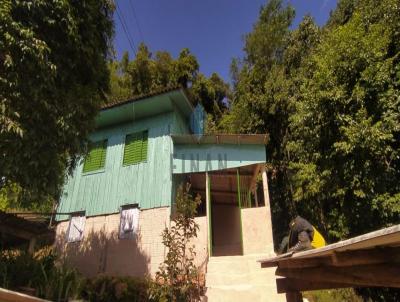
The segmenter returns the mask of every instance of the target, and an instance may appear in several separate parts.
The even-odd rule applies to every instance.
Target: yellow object
[[[311,245],[313,248],[317,248],[322,247],[326,245],[325,239],[323,237],[317,230],[315,227],[313,227],[314,233],[313,239],[311,243]]]

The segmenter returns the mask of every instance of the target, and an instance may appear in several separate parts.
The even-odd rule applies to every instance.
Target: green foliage
[[[288,221],[297,214],[306,217],[320,230],[329,241],[339,240],[398,223],[400,215],[400,47],[400,7],[397,0],[341,0],[326,26],[318,28],[310,17],[306,16],[297,28],[291,29],[291,22],[294,16],[292,7],[283,5],[283,1],[271,0],[261,9],[259,18],[252,31],[246,36],[244,60],[236,59],[231,64],[234,88],[231,111],[222,117],[218,127],[234,132],[267,133],[271,136],[267,147],[274,230],[274,238],[282,238],[287,230]],[[379,301],[385,301],[397,296],[397,292],[380,289],[369,289],[356,291]]]
[[[308,216],[312,216],[316,208],[320,208],[324,213],[324,223],[331,239],[338,239],[366,232],[398,222],[400,203],[399,169],[400,159],[399,140],[400,130],[399,59],[398,25],[400,9],[395,1],[366,1],[357,6],[348,22],[326,33],[310,60],[313,66],[313,74],[303,80],[301,91],[302,98],[296,105],[296,111],[290,118],[292,136],[288,148],[295,156],[290,165],[293,171],[294,195],[300,206],[308,211]]]
[[[147,46],[142,43],[139,47],[135,58],[130,61],[126,52],[120,62],[115,61],[109,62],[109,68],[111,75],[110,86],[111,88],[108,97],[109,101],[124,100],[133,97],[161,90],[170,87],[176,87],[191,88],[188,92],[189,96],[196,103],[201,103],[209,115],[209,126],[206,128],[212,131],[217,131],[216,127],[212,127],[221,117],[223,113],[227,110],[227,99],[230,95],[230,90],[229,85],[222,80],[215,72],[208,78],[199,72],[199,65],[196,58],[188,49],[183,49],[175,60],[167,51],[157,51],[154,56],[150,51]]]
[[[56,255],[51,248],[47,247],[37,252],[33,255],[18,250],[10,251],[2,251],[0,255],[0,287],[16,290],[22,287],[34,288],[36,296],[54,301],[66,301],[70,298],[75,298],[78,296],[82,279],[76,271],[61,265],[55,266]]]
[[[194,263],[195,254],[194,247],[190,242],[193,238],[197,237],[198,226],[194,220],[197,206],[201,203],[199,194],[194,200],[189,192],[190,188],[188,183],[185,188],[182,184],[177,191],[175,216],[172,220],[172,224],[170,228],[166,228],[162,233],[163,243],[168,250],[166,257],[164,261],[156,275],[156,282],[151,290],[152,298],[157,301],[169,301],[173,302],[196,301],[200,301],[200,286],[198,276],[198,270]]]
[[[357,295],[353,289],[347,288],[346,289],[328,290],[324,290],[314,291],[303,293],[303,296],[309,300],[311,302],[344,302],[342,301],[351,302],[363,302],[363,300]]]
[[[21,189],[17,184],[9,182],[7,182],[0,186],[0,211],[6,211],[8,208],[13,207],[15,208],[15,206],[17,203],[19,195],[20,195]]]
[[[152,281],[144,279],[132,277],[120,277],[100,275],[91,279],[86,279],[82,285],[81,298],[82,298],[88,301],[97,302],[125,302],[132,301],[139,302],[152,301],[148,294]]]
[[[0,177],[17,184],[26,190],[32,191],[36,194],[56,196],[63,181],[66,167],[72,167],[80,154],[84,151],[86,137],[92,128],[94,119],[108,84],[108,72],[106,59],[113,30],[112,14],[113,4],[107,0],[72,1],[68,0],[40,0],[34,1],[4,0],[0,7],[0,142]]]

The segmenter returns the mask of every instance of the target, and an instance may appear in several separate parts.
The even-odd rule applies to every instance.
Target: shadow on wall
[[[70,243],[66,242],[66,230],[58,232],[56,239],[56,249],[60,256],[60,260],[73,267],[74,267],[84,275],[88,277],[92,277],[98,274],[104,274],[116,276],[147,276],[151,274],[151,264],[149,252],[144,250],[141,244],[141,236],[139,232],[134,239],[119,239],[116,231],[106,232],[105,225],[99,230],[90,229],[84,236],[83,241]]]

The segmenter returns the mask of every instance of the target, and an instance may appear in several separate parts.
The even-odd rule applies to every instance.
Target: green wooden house
[[[236,135],[232,134],[202,135],[204,113],[200,106],[194,106],[182,89],[170,89],[159,93],[107,105],[99,112],[96,122],[96,131],[90,135],[91,146],[89,152],[66,181],[57,209],[57,236],[56,245],[63,257],[88,276],[100,273],[127,275],[153,275],[164,258],[166,252],[161,240],[161,232],[165,227],[169,227],[176,190],[180,184],[189,182],[194,194],[200,194],[202,199],[196,220],[200,227],[199,234],[194,243],[197,251],[196,262],[204,271],[211,257],[259,254],[273,252],[273,248],[267,179],[265,168],[266,155],[265,148],[267,135]]]

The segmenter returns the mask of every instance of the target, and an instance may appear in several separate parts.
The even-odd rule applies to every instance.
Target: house
[[[193,193],[200,194],[202,199],[196,220],[199,226],[198,236],[194,243],[196,247],[196,263],[208,275],[214,259],[217,274],[220,260],[225,256],[241,265],[248,260],[258,268],[254,255],[265,255],[273,253],[273,243],[267,177],[265,170],[266,153],[265,148],[267,135],[237,135],[231,134],[203,135],[203,109],[199,106],[194,107],[182,89],[170,89],[159,93],[106,105],[100,112],[96,121],[96,131],[90,135],[91,147],[88,155],[76,168],[72,176],[67,179],[57,210],[57,234],[56,245],[63,257],[86,275],[91,276],[99,273],[142,276],[155,274],[166,253],[161,237],[163,229],[169,226],[176,190],[180,184],[190,182]],[[268,277],[274,287],[275,277]],[[217,275],[213,276],[215,283],[219,280]],[[236,267],[226,262],[229,267]]]

